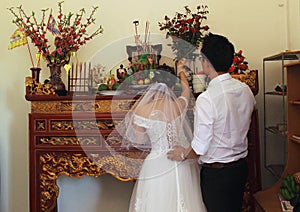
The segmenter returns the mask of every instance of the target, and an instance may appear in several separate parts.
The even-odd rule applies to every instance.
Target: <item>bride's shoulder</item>
[[[142,117],[149,117],[149,116],[153,111],[157,109],[155,104],[152,102],[142,105],[139,105],[135,110],[135,114]]]
[[[142,117],[146,116],[145,115],[145,108],[146,110],[145,106],[140,106],[136,108],[134,115]]]

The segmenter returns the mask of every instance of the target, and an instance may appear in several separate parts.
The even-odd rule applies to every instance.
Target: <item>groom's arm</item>
[[[174,146],[172,150],[170,150],[167,154],[168,159],[178,161],[182,161],[186,159],[193,159],[199,157],[192,148],[190,145],[187,149],[181,146]]]
[[[184,156],[185,159],[190,159],[199,157],[201,155],[197,155],[196,153],[190,145],[189,148],[186,149],[183,156]]]

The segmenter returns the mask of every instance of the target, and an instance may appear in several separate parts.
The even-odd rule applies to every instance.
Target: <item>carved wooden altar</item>
[[[118,117],[121,119],[135,101],[135,97],[128,97],[123,99],[113,100],[109,97],[105,96],[101,97],[90,96],[76,97],[68,96],[62,97],[56,96],[34,95],[27,95],[26,99],[31,101],[31,112],[29,115],[29,121],[30,137],[29,141],[30,151],[30,212],[51,211],[56,211],[56,200],[58,196],[59,190],[56,183],[57,178],[63,174],[71,177],[94,176],[98,176],[108,173],[120,180],[125,181],[133,180],[127,173],[123,163],[120,159],[113,157],[105,147],[103,141],[113,128],[118,121]],[[127,152],[124,149],[123,154],[129,154],[133,158],[140,153],[132,150]],[[132,172],[135,171],[134,167],[135,160],[132,161]],[[112,113],[114,113],[114,119],[112,119]]]
[[[128,174],[124,164],[120,159],[111,155],[104,145],[104,140],[128,110],[137,100],[137,96],[123,95],[113,99],[112,96],[89,95],[81,96],[58,96],[52,93],[44,94],[49,91],[38,85],[31,84],[30,79],[27,83],[26,99],[31,102],[31,111],[29,115],[30,181],[30,212],[53,212],[57,211],[56,201],[59,194],[59,189],[56,182],[59,176],[64,174],[70,177],[80,178],[84,176],[93,176],[97,177],[105,174],[109,174],[122,181],[127,181],[134,180]],[[260,174],[258,124],[257,110],[255,110],[252,116],[252,121],[250,130],[248,135],[249,139],[249,179],[244,197],[244,211],[252,211],[253,207],[253,201],[252,194],[256,191],[260,189]],[[122,154],[128,155],[133,158],[130,171],[135,172],[136,160],[133,159],[138,156],[139,152],[135,150],[121,150]],[[257,93],[257,84],[253,91]],[[118,141],[114,141],[116,146],[118,145]]]

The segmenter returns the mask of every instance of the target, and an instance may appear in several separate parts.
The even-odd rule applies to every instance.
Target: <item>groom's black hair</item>
[[[201,51],[204,55],[210,62],[213,66],[216,71],[219,72],[227,72],[231,65],[232,65],[234,54],[234,47],[232,43],[225,37],[224,36],[211,33],[209,33],[209,34],[205,36],[202,43],[202,47]]]

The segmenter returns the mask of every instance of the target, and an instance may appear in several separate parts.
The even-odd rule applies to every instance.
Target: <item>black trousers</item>
[[[203,200],[207,208],[208,212],[240,212],[242,207],[243,197],[244,192],[248,174],[248,170],[247,161],[243,159],[243,162],[236,164],[232,166],[220,168],[202,167],[200,175],[201,177],[201,185]]]

